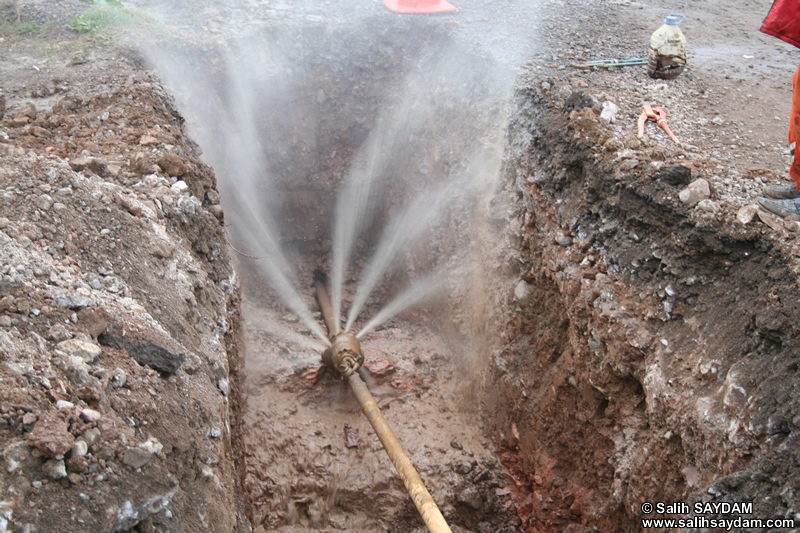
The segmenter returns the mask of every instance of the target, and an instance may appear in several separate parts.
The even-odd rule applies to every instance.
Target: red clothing
[[[793,79],[793,88],[792,107],[790,117],[788,144],[796,143],[795,147],[794,160],[790,168],[790,176],[794,179],[797,189],[800,190],[800,143],[797,143],[800,129],[800,67],[798,67]]]
[[[800,3],[796,0],[775,0],[760,30],[764,33],[771,35],[800,48]],[[800,143],[797,143],[800,130],[800,66],[793,77],[793,90],[792,107],[790,117],[788,144],[796,143],[794,161],[790,168],[790,176],[794,179],[796,186],[800,191]]]
[[[796,0],[775,0],[760,30],[764,33],[774,36],[800,48],[800,3]]]

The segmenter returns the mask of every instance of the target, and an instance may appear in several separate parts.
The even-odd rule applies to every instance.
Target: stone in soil
[[[26,442],[38,450],[47,457],[53,457],[65,454],[71,449],[74,443],[74,436],[70,433],[68,424],[52,412],[42,416],[34,426],[33,430],[26,436]]]

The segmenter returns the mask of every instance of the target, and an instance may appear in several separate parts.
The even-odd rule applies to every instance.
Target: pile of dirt
[[[788,108],[792,63],[779,64],[789,48],[756,34],[763,15],[736,5],[683,6],[710,31],[701,35],[684,26],[689,42],[690,68],[673,82],[651,80],[634,68],[587,71],[570,68],[571,63],[609,57],[635,57],[652,28],[658,27],[657,8],[679,10],[682,6],[643,6],[634,2],[572,5],[554,4],[548,24],[553,47],[543,50],[520,79],[510,129],[504,185],[492,201],[493,220],[501,236],[484,260],[489,288],[484,308],[500,335],[488,360],[489,375],[482,394],[487,431],[496,435],[511,482],[511,496],[524,530],[611,530],[642,527],[643,502],[753,502],[752,518],[797,520],[797,429],[797,221],[777,219],[754,203],[765,184],[781,182],[788,163],[782,102]],[[642,140],[636,134],[636,120],[645,103],[665,106],[681,146],[649,124]],[[604,20],[604,28],[591,27],[592,43],[578,38],[585,19]],[[784,73],[787,84],[778,85],[767,70]],[[736,9],[737,17],[724,17],[728,9]]]
[[[504,330],[509,340],[491,362],[491,377],[484,395],[493,430],[504,435],[505,461],[512,471],[518,493],[514,497],[523,520],[531,527],[559,528],[569,524],[636,524],[641,501],[754,501],[757,516],[792,519],[797,511],[788,491],[799,474],[789,466],[779,474],[766,466],[792,456],[796,402],[790,391],[795,389],[797,288],[790,242],[763,238],[759,221],[746,226],[737,220],[738,205],[724,205],[716,216],[680,201],[678,192],[703,173],[665,157],[662,147],[633,138],[623,139],[637,165],[620,165],[618,155],[598,150],[613,135],[597,108],[569,109],[563,102],[530,89],[519,92],[520,113],[511,128],[537,133],[516,148],[507,186],[508,202],[524,207],[513,214],[522,242],[520,279],[508,293]]]
[[[759,184],[738,188],[737,170],[701,156],[695,147],[680,147],[666,137],[638,139],[631,127],[622,132],[602,116],[602,93],[590,86],[582,92],[578,76],[543,80],[532,77],[521,83],[509,135],[510,143],[505,186],[494,201],[510,213],[500,221],[506,235],[495,258],[515,257],[521,267],[504,288],[506,297],[494,307],[506,311],[496,318],[508,341],[498,345],[484,393],[488,430],[501,435],[502,458],[513,480],[512,497],[525,530],[639,528],[643,502],[753,502],[753,518],[798,519],[794,490],[800,473],[797,469],[797,327],[798,307],[796,222],[779,220],[751,204]],[[686,190],[706,181],[704,200],[687,198]],[[489,265],[500,276],[507,268]],[[698,80],[686,79],[689,91]]]
[[[88,60],[76,61],[66,50],[41,60],[45,51],[76,38],[55,31],[44,39],[15,41],[14,63],[3,64],[4,115],[0,124],[0,376],[0,509],[2,530],[121,531],[128,529],[174,531],[190,529],[220,531],[247,528],[238,491],[239,428],[232,414],[239,404],[239,334],[241,325],[237,279],[229,261],[214,175],[183,134],[183,123],[160,84],[110,49],[96,49]],[[64,2],[58,20],[64,28],[77,4]],[[25,8],[23,17],[39,13]]]

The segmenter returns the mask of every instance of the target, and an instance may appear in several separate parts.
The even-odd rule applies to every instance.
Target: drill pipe
[[[340,323],[338,317],[335,317],[331,303],[325,286],[326,276],[320,272],[315,272],[315,281],[314,285],[316,292],[317,300],[321,310],[326,327],[330,336],[334,336],[340,334]]]
[[[378,436],[386,452],[405,485],[407,491],[419,512],[430,533],[452,533],[450,528],[401,445],[383,416],[368,388],[356,371],[347,376],[348,381],[361,406],[362,410]]]
[[[331,304],[323,281],[318,277],[315,282],[316,296],[333,344],[322,357],[324,361],[346,377],[364,413],[377,435],[429,531],[433,533],[453,533],[416,470],[382,414],[380,409],[365,383],[357,373],[363,359],[358,340],[352,332],[339,332],[338,323],[333,316]]]

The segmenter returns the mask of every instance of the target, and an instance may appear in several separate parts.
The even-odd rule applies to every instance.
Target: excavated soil
[[[67,24],[88,7],[85,2],[0,1],[0,243],[0,531],[424,531],[423,523],[344,381],[322,366],[308,326],[282,302],[250,248],[234,195],[248,169],[266,167],[247,191],[273,216],[305,304],[321,324],[311,288],[315,269],[329,272],[334,200],[373,132],[386,128],[386,185],[345,279],[345,311],[388,222],[433,185],[466,179],[429,233],[403,251],[369,301],[356,328],[431,268],[449,272],[443,294],[382,324],[362,339],[371,390],[454,531],[639,531],[645,502],[753,502],[751,518],[799,520],[798,269],[798,221],[776,219],[753,205],[763,185],[783,181],[789,161],[786,139],[794,48],[757,32],[770,2],[543,2],[531,7],[492,2],[433,17],[402,17],[366,0],[345,11],[330,2],[199,2],[191,6],[139,0],[124,3],[160,20],[158,36],[76,35]],[[650,80],[642,67],[587,71],[572,65],[594,59],[639,57],[666,13],[686,13],[689,66],[675,81]],[[649,123],[643,140],[636,137],[636,121],[644,103],[664,106],[680,146]],[[700,177],[709,183],[708,197],[695,205],[681,201],[681,191]],[[278,328],[306,339],[305,347],[275,333]]]

